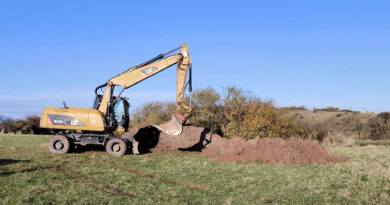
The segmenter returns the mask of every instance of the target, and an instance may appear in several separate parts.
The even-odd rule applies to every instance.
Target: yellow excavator
[[[192,92],[192,65],[188,49],[187,44],[183,44],[182,46],[163,54],[161,54],[139,65],[133,67],[110,79],[105,83],[99,86],[95,90],[95,101],[92,109],[84,108],[75,108],[67,107],[64,101],[64,108],[60,108],[46,107],[43,111],[40,120],[40,127],[53,130],[56,134],[49,139],[48,148],[50,152],[60,154],[70,152],[77,145],[104,145],[107,153],[118,156],[126,154],[130,145],[133,147],[133,154],[138,154],[138,143],[132,136],[128,136],[125,132],[129,129],[129,104],[126,98],[120,96],[124,90],[176,64],[177,64],[177,80],[176,103],[176,111],[173,115],[171,120],[160,125],[153,125],[159,130],[172,135],[179,135],[182,131],[182,127],[186,117],[191,110],[191,107],[183,104],[184,93],[187,86],[189,91]],[[122,87],[118,95],[114,96],[114,91],[115,87]],[[187,82],[187,72],[189,72],[189,77]]]

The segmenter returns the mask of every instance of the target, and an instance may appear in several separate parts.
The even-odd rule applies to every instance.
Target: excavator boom
[[[106,86],[106,88],[98,110],[106,116],[111,116],[109,115],[112,111],[112,107],[115,103],[113,97],[113,91],[116,86],[122,86],[121,94],[124,90],[168,68],[177,63],[177,78],[176,101],[176,113],[173,115],[171,120],[161,125],[155,125],[156,128],[169,134],[176,135],[180,134],[182,130],[182,125],[184,122],[186,117],[191,110],[189,106],[183,104],[183,100],[186,83],[187,73],[189,69],[190,71],[189,89],[191,92],[191,69],[192,65],[187,45],[183,44],[182,46],[165,54],[161,54],[158,56],[137,66],[133,67],[122,73],[110,79],[107,83],[100,87]],[[179,53],[170,55],[169,54],[180,49]],[[183,109],[185,112],[184,116],[180,114]],[[111,119],[106,117],[106,120],[110,121]]]

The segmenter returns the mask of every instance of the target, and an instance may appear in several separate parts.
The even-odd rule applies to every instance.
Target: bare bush
[[[0,124],[11,119],[12,118],[7,117],[3,115],[0,115]]]
[[[298,137],[305,137],[309,136],[307,128],[294,121],[285,114],[285,110],[276,108],[271,101],[263,101],[256,97],[253,97],[250,92],[241,89],[236,87],[226,87],[222,100],[220,94],[211,88],[195,91],[193,95],[193,109],[188,118],[188,122],[193,125],[201,127],[206,127],[211,128],[215,132],[226,137],[240,136],[247,139],[266,137],[273,137],[288,138],[293,136]],[[174,109],[169,109],[168,103],[161,103],[156,102],[147,104],[135,112],[131,124],[133,125],[142,122],[146,122],[156,124],[169,120],[170,115],[174,113]],[[186,98],[187,104],[189,99]]]
[[[383,112],[379,114],[374,118],[369,120],[368,125],[369,134],[369,138],[373,140],[386,139],[390,139],[390,112]]]
[[[292,110],[304,110],[304,107],[276,108],[272,101],[264,101],[254,96],[249,92],[233,86],[234,87],[227,87],[222,95],[210,88],[195,91],[192,100],[192,111],[188,117],[187,122],[195,126],[211,128],[215,132],[222,136],[227,137],[239,136],[248,139],[267,137],[274,137],[285,138],[296,137],[306,139],[314,139],[327,144],[344,144],[347,136],[362,139],[390,139],[390,113],[382,113],[368,123],[364,122],[358,112],[343,110],[343,113],[336,114],[335,117],[323,122],[316,124],[309,122],[301,115],[287,115]],[[153,102],[145,105],[134,113],[131,122],[131,126],[141,122],[147,122],[153,124],[159,124],[169,120],[175,109],[175,103],[169,102],[165,103],[157,102]],[[336,112],[341,110],[336,107],[329,107],[322,109],[314,109],[317,111]],[[188,105],[189,98],[184,99]]]

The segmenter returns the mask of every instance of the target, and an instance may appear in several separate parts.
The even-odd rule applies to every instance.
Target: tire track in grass
[[[187,182],[179,181],[169,177],[164,177],[159,174],[155,173],[149,173],[143,170],[137,168],[127,167],[122,165],[118,165],[113,163],[97,163],[102,165],[109,166],[128,172],[138,177],[154,179],[156,179],[164,183],[166,183],[179,186],[188,189],[192,191],[208,191],[205,187],[198,185],[192,184]]]
[[[118,197],[122,197],[127,196],[136,197],[135,193],[124,192],[117,187],[114,187],[108,184],[103,183],[93,178],[84,175],[78,172],[74,171],[67,165],[71,162],[72,163],[78,163],[84,160],[79,160],[71,159],[70,161],[66,160],[61,163],[58,163],[55,165],[49,163],[45,163],[35,167],[19,170],[0,172],[0,176],[7,176],[20,173],[27,173],[35,171],[53,169],[59,172],[67,178],[76,182],[81,182],[96,189],[101,191],[110,193]]]
[[[52,166],[40,166],[26,169],[11,171],[0,172],[0,176],[7,176],[20,173],[27,173],[40,170],[52,169],[61,167],[63,165],[54,165],[56,166],[50,165]]]
[[[17,161],[27,163],[27,165],[30,165],[30,168],[27,168],[19,170],[15,170],[9,171],[11,169],[7,167],[3,168],[5,167],[0,168],[0,176],[7,176],[15,174],[24,173],[28,173],[36,171],[52,169],[56,169],[61,167],[68,163],[67,161],[62,161],[64,162],[54,164],[50,163],[46,163],[40,164],[42,163],[36,163],[33,159],[25,160],[21,160],[17,159],[12,161]]]
[[[55,169],[60,172],[66,177],[76,182],[80,182],[103,192],[107,192],[115,196],[119,197],[123,197],[127,196],[136,197],[136,194],[135,194],[131,192],[123,192],[120,188],[112,186],[108,184],[106,184],[100,181],[90,177],[88,177],[76,171],[72,171],[69,167],[65,166],[62,166]]]

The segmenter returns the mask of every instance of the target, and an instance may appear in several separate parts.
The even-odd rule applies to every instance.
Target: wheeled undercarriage
[[[83,134],[74,133],[70,134],[58,134],[53,136],[49,141],[49,151],[59,154],[66,153],[74,151],[77,146],[96,145],[103,145],[107,153],[113,155],[120,156],[125,154],[131,149],[132,154],[139,154],[138,149],[138,142],[132,137],[125,135],[118,137],[112,135],[106,134]]]
[[[108,133],[76,133],[78,132],[70,133],[64,133],[63,131],[59,131],[57,134],[52,137],[49,141],[48,147],[50,152],[59,154],[71,152],[78,146],[95,145],[103,145],[107,153],[118,156],[123,155],[127,153],[131,146],[132,154],[139,154],[138,149],[138,142],[131,136],[124,134],[119,135],[114,132]],[[119,128],[126,130],[128,129],[129,117],[129,104],[126,98],[118,97],[114,97],[116,103],[115,104],[112,111],[113,115],[109,116],[111,118],[106,120],[110,123],[105,126],[112,126],[112,128]],[[96,97],[94,102],[93,109],[98,109],[102,96],[98,94],[96,89]],[[63,120],[63,124],[72,124],[72,122],[66,122],[67,119],[62,119],[57,117],[56,120]],[[107,129],[112,130],[114,129]]]

